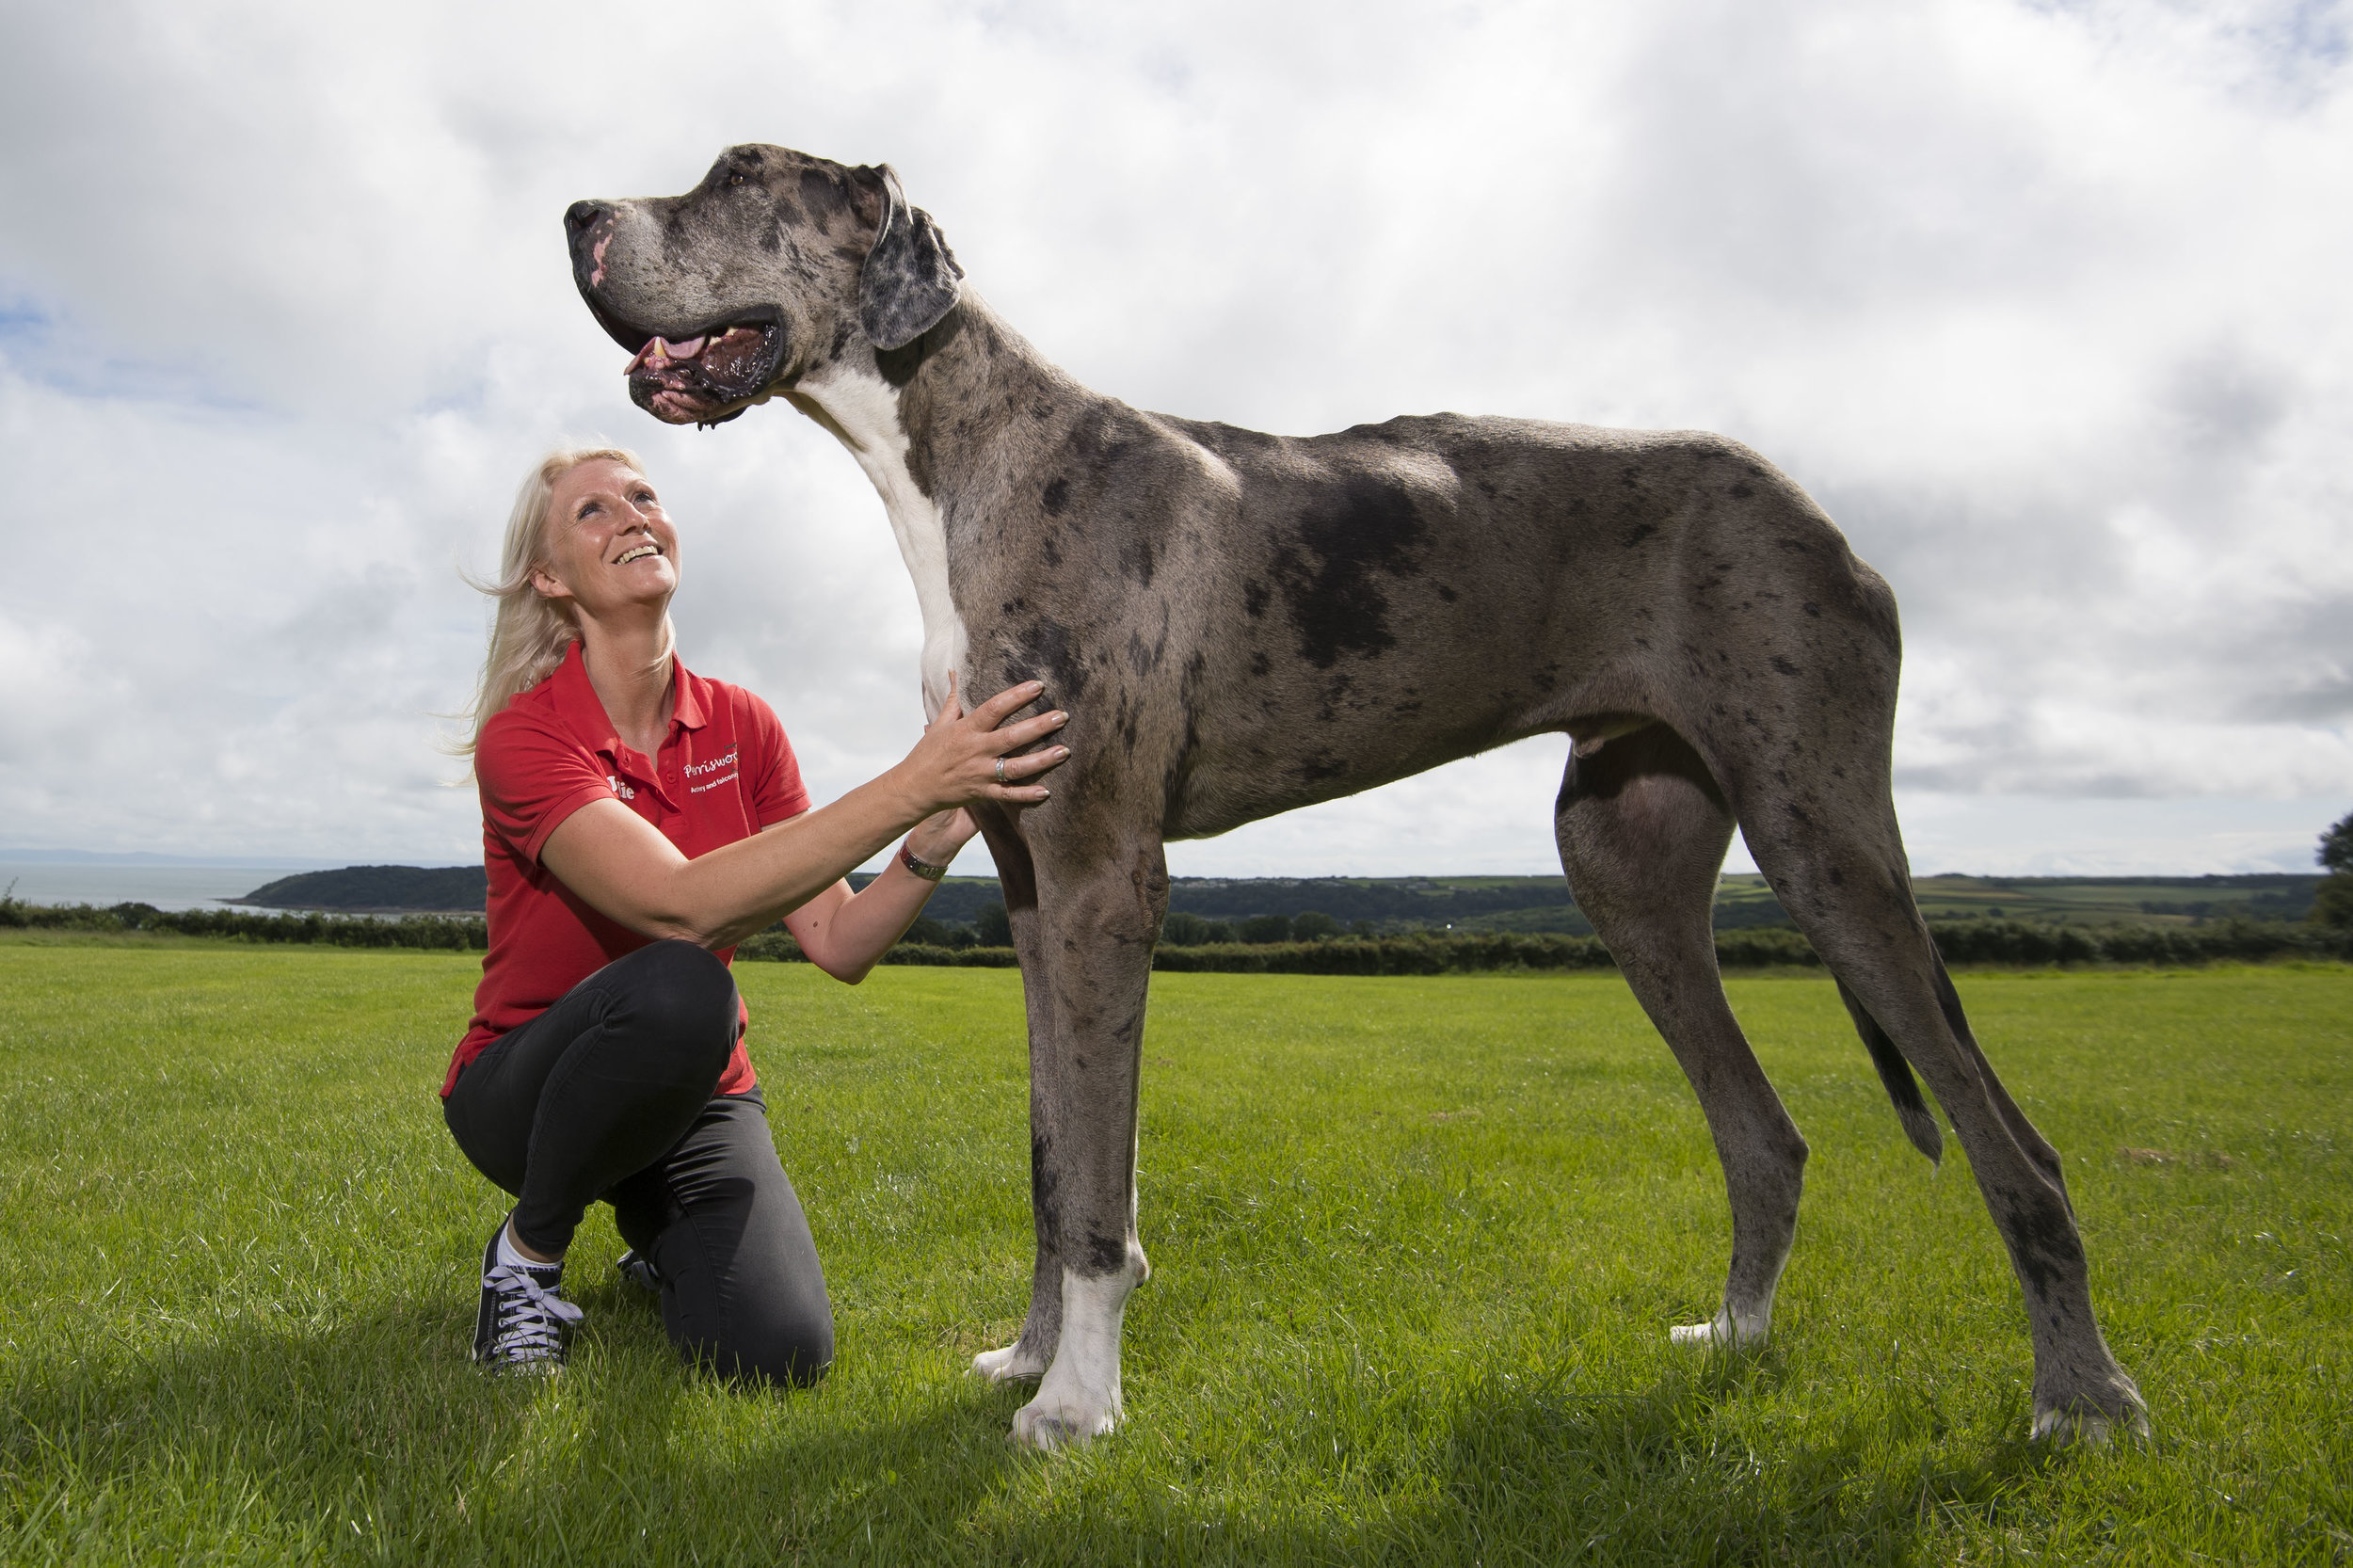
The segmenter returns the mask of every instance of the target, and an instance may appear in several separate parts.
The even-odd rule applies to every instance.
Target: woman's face
[[[677,534],[648,482],[632,469],[614,459],[599,458],[578,463],[554,481],[547,523],[548,564],[533,572],[534,586],[550,599],[573,600],[579,612],[594,616],[640,605],[661,610],[679,586]]]

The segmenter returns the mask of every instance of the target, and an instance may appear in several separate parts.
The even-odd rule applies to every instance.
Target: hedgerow
[[[2169,966],[2288,958],[2353,959],[2353,932],[2302,923],[2232,920],[2183,927],[2054,925],[2005,920],[1929,921],[1930,934],[1948,963],[2014,968],[2094,965]],[[1159,947],[1153,968],[1160,971],[1356,975],[1429,975],[1467,972],[1604,970],[1616,966],[1600,938],[1545,933],[1453,932],[1259,944],[1233,943]],[[164,911],[144,904],[50,906],[0,898],[0,927],[114,933],[154,932],[258,943],[483,952],[488,948],[487,923],[483,919],[435,915],[382,918],[221,910]],[[1715,937],[1718,962],[1724,968],[1820,966],[1819,956],[1795,929],[1764,927],[1719,931]],[[1012,947],[952,948],[903,942],[881,960],[892,966],[1016,968]],[[807,961],[789,933],[774,928],[745,939],[736,955],[746,960]]]

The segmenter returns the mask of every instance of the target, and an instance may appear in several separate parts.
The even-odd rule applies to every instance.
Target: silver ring
[[[1001,757],[995,762],[995,776],[997,783],[1001,786],[1006,785],[1008,781],[1005,771],[1005,760]]]

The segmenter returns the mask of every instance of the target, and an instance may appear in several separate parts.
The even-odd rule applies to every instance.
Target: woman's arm
[[[937,884],[914,874],[894,856],[880,875],[854,894],[845,880],[824,889],[784,918],[787,928],[811,962],[836,979],[854,984],[859,983],[920,914]],[[907,841],[908,850],[927,864],[946,866],[978,828],[968,812],[960,810],[941,813],[918,826]]]
[[[688,939],[709,948],[727,947],[805,904],[920,822],[973,801],[1032,806],[1048,798],[1049,791],[1032,781],[1067,758],[1067,748],[1056,746],[1023,758],[1004,754],[1042,740],[1066,722],[1066,714],[1052,712],[1000,729],[1005,718],[1043,690],[1031,681],[1000,694],[967,715],[951,703],[901,764],[825,807],[690,860],[652,825],[616,800],[593,801],[569,816],[547,838],[539,858],[572,892],[615,921],[649,937]],[[996,766],[1002,758],[1006,783],[996,783]]]

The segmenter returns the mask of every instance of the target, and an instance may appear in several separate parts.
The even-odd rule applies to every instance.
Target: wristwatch
[[[919,858],[903,843],[898,857],[907,871],[917,877],[929,882],[936,883],[944,877],[949,868],[945,865],[934,865]]]

